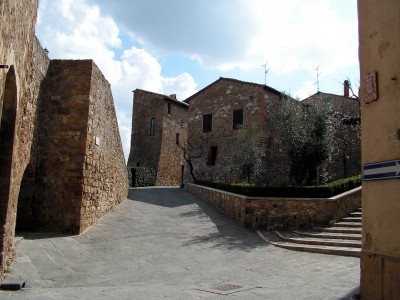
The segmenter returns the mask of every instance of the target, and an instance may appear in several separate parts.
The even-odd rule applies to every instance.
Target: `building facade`
[[[204,155],[193,160],[193,167],[197,175],[197,179],[210,180],[239,181],[240,173],[232,168],[232,156],[234,152],[234,141],[238,139],[239,133],[239,126],[245,129],[247,138],[257,134],[261,135],[261,140],[265,147],[265,158],[266,170],[259,183],[275,185],[286,183],[288,179],[285,170],[285,156],[269,147],[271,135],[266,124],[269,109],[273,103],[281,99],[281,92],[264,85],[252,83],[226,78],[221,78],[185,100],[189,104],[188,123],[188,141],[197,152],[202,151]],[[186,167],[185,182],[194,180]]]
[[[361,89],[362,143],[362,165],[392,161],[388,164],[389,170],[369,169],[364,169],[364,180],[362,190],[362,208],[363,212],[362,229],[361,278],[360,290],[362,299],[400,299],[400,170],[400,58],[400,2],[396,0],[379,1],[369,0],[358,1],[359,33],[359,50]],[[375,180],[378,176],[383,179]]]
[[[138,89],[133,92],[133,108],[132,121],[131,148],[127,166],[134,167],[140,166],[153,168],[157,173],[156,185],[161,186],[177,186],[181,184],[185,162],[183,155],[183,151],[181,147],[186,145],[187,135],[187,120],[188,104],[177,100],[175,95],[168,96]]]
[[[333,113],[332,118],[334,133],[332,144],[333,148],[330,161],[327,166],[328,174],[328,182],[361,174],[361,130],[360,107],[359,99],[355,97],[349,97],[349,84],[347,80],[344,83],[344,92],[343,96],[328,93],[318,92],[300,102],[307,104],[313,104],[317,105],[322,102],[328,103],[329,106]]]
[[[0,3],[2,19],[0,37],[0,125],[0,279],[15,254],[13,242],[16,229],[23,231],[32,231],[37,230],[60,233],[79,234],[126,198],[128,185],[125,164],[116,116],[109,83],[92,60],[66,61],[49,59],[46,52],[35,38],[35,29],[38,1],[5,0]]]

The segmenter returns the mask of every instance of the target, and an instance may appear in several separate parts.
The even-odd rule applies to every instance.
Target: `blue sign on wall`
[[[365,164],[363,168],[363,180],[365,181],[370,180],[387,179],[396,178],[400,178],[400,160],[392,160],[394,161],[389,161],[369,164]]]

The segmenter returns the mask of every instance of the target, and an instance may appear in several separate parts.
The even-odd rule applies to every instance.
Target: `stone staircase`
[[[360,257],[361,247],[362,209],[360,208],[355,212],[351,213],[349,217],[343,218],[341,222],[334,223],[332,227],[316,227],[311,231],[302,231],[294,230],[290,232],[283,232],[275,231],[275,234],[280,238],[277,240],[272,240],[259,232],[260,237],[264,239],[267,242],[276,246],[292,250],[319,253],[348,256]]]

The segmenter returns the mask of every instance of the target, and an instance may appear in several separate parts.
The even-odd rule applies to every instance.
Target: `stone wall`
[[[78,234],[94,223],[106,213],[126,198],[128,186],[126,170],[110,86],[92,60],[51,60],[48,75],[45,81],[43,97],[39,116],[40,122],[39,145],[39,167],[37,176],[39,183],[36,193],[36,209],[37,213],[36,224],[37,229],[48,231]]]
[[[86,151],[85,155],[72,156],[72,159],[84,163],[83,168],[83,183],[84,187],[82,204],[80,208],[80,230],[81,232],[93,224],[105,214],[111,210],[117,205],[126,199],[128,190],[127,172],[114,104],[110,85],[94,62],[92,60],[92,72],[86,142]]]
[[[135,90],[134,93],[132,122],[131,148],[128,163],[129,167],[141,166],[150,167],[157,170],[158,166],[161,148],[163,125],[162,126],[163,113],[163,109],[162,109],[165,96],[140,90]],[[155,135],[150,137],[150,123],[154,117],[156,121]]]
[[[106,212],[127,197],[127,176],[109,84],[104,79],[91,60],[85,61],[50,61],[46,53],[34,35],[38,2],[34,0],[0,0],[0,64],[8,67],[0,69],[0,209],[0,281],[7,266],[15,254],[13,246],[15,230],[42,230],[78,234]],[[105,132],[104,137],[105,144],[100,154],[90,150],[92,146],[87,137],[91,129]],[[83,207],[83,196],[95,200],[96,213],[88,213]],[[89,159],[93,165],[100,166],[101,179],[89,182],[84,177],[92,178],[99,175],[86,164]],[[85,185],[91,185],[90,195],[85,194]],[[90,101],[95,101],[100,98],[99,104],[89,105]],[[91,117],[89,122],[90,108],[95,107]]]
[[[186,145],[187,135],[187,113],[188,109],[186,103],[176,103],[176,101],[171,101],[165,100],[163,104],[163,112],[164,110],[162,140],[156,185],[165,186],[179,186],[182,182],[182,168],[185,164],[185,161],[183,157],[183,150],[181,149],[181,145]],[[170,104],[171,113],[168,115],[168,104]],[[183,122],[183,127],[178,123],[181,119]],[[179,134],[178,141],[177,140],[177,134]]]
[[[242,226],[255,229],[280,230],[305,229],[313,228],[314,226],[325,225],[339,221],[350,213],[357,210],[361,205],[361,187],[331,198],[311,199],[313,198],[267,198],[249,197],[189,183],[187,185],[188,190],[203,200],[211,204],[226,215],[238,221]]]
[[[157,176],[156,185],[161,186],[173,186],[180,185],[182,181],[182,167],[185,163],[180,145],[185,145],[187,137],[187,104],[165,95],[150,92],[137,89],[134,92],[134,99],[132,121],[131,149],[128,161],[128,166],[132,167],[137,166],[151,167],[157,171]],[[150,123],[153,118],[156,120],[155,136],[150,136]],[[176,134],[179,134],[179,145],[177,143]],[[178,123],[182,120],[183,127]],[[167,111],[170,106],[170,113]]]
[[[327,167],[329,181],[337,180],[345,177],[345,172],[344,159],[346,164],[346,177],[358,175],[361,173],[361,130],[360,126],[351,126],[338,123],[336,126],[335,136],[333,144],[333,149],[331,159]],[[322,101],[330,103],[331,109],[335,112],[355,118],[360,117],[360,104],[358,99],[352,98],[347,98],[342,96],[319,92],[317,93],[302,101],[302,102],[310,104],[316,104]]]
[[[31,159],[31,149],[35,125],[35,119],[37,104],[37,87],[32,75],[34,71],[33,62],[33,48],[38,0],[5,0],[0,2],[0,64],[8,65],[8,69],[0,69],[0,115],[1,119],[0,134],[0,279],[8,263],[14,254],[13,245],[14,232],[16,221],[16,212],[18,195],[22,178],[27,165]]]
[[[252,128],[256,128],[256,132],[262,136],[266,150],[266,167],[267,171],[263,184],[277,185],[286,183],[288,179],[285,166],[285,158],[275,149],[269,147],[268,139],[272,136],[265,123],[267,117],[270,104],[280,99],[280,92],[262,85],[225,78],[221,78],[212,84],[186,100],[189,104],[188,123],[188,141],[198,150],[201,146],[205,151],[204,156],[192,162],[199,179],[217,179],[229,181],[238,181],[238,174],[232,168],[233,143],[238,137],[238,130],[233,129],[233,110],[243,109],[243,128],[247,130],[247,137],[253,136]],[[212,132],[203,133],[203,114],[212,114]],[[209,165],[208,160],[211,147],[217,147],[217,156],[215,165]],[[191,181],[192,179],[187,169],[185,175],[185,181]]]

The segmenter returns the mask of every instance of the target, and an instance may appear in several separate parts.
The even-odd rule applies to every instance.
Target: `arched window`
[[[150,127],[150,136],[155,136],[156,128],[156,120],[154,117],[152,120],[151,118]]]

